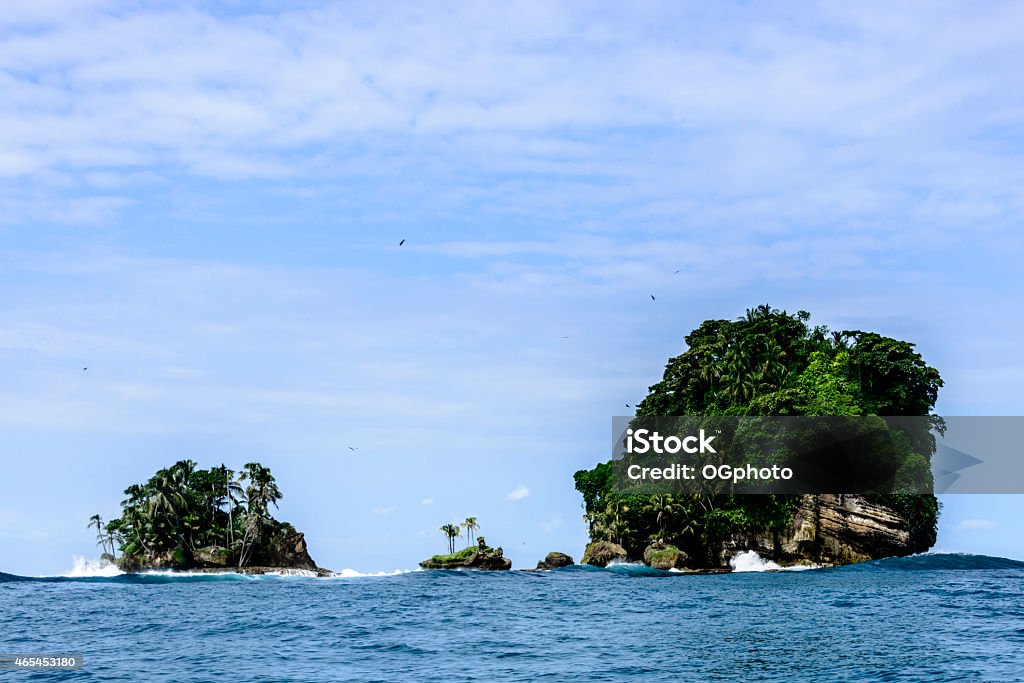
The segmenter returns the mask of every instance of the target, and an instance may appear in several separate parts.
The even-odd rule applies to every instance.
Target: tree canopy
[[[159,470],[146,483],[130,485],[124,492],[127,497],[121,502],[122,516],[105,524],[106,535],[112,551],[116,539],[122,552],[122,564],[128,568],[143,562],[144,558],[170,553],[180,565],[189,566],[198,548],[222,548],[237,566],[245,566],[268,536],[288,526],[275,520],[268,509],[283,497],[270,469],[258,463],[247,463],[239,474],[223,465],[209,469],[199,469],[193,460],[181,460],[170,467]],[[98,516],[94,516],[91,525],[99,525]]]
[[[935,403],[942,381],[937,370],[928,366],[910,343],[859,330],[830,331],[826,326],[808,327],[810,314],[801,310],[795,316],[762,304],[737,320],[707,320],[685,337],[687,351],[669,360],[661,381],[650,387],[648,396],[637,406],[637,416],[693,415],[881,415],[908,416],[928,415]]]

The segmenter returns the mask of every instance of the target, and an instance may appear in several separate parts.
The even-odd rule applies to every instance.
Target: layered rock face
[[[746,550],[754,550],[763,558],[772,560],[781,565],[838,565],[896,556],[904,556],[928,550],[935,542],[934,532],[929,530],[915,530],[912,522],[890,507],[872,502],[859,495],[819,494],[804,496],[790,526],[782,532],[761,531],[736,534],[726,539],[710,553],[713,566],[726,567],[732,557]]]
[[[840,565],[895,556],[904,556],[927,551],[935,542],[934,530],[922,527],[895,510],[859,495],[818,494],[804,495],[789,527],[779,532],[764,530],[734,533],[707,546],[686,546],[686,551],[671,545],[653,543],[645,548],[642,557],[629,557],[623,546],[606,541],[594,541],[587,546],[582,563],[603,567],[614,561],[641,561],[656,569],[685,569],[701,571],[728,571],[731,559],[745,551],[755,551],[763,558],[783,566]]]

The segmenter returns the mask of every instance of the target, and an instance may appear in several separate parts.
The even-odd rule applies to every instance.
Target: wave
[[[387,572],[383,571],[379,572],[360,572],[356,570],[347,568],[335,573],[330,578],[348,579],[349,578],[368,578],[394,576],[425,571],[421,569],[403,569]]]
[[[346,568],[322,578],[314,570],[288,569],[262,574],[248,574],[232,571],[215,572],[162,570],[149,570],[138,572],[125,572],[107,560],[93,560],[80,556],[73,556],[73,567],[63,574],[36,577],[22,576],[0,572],[0,583],[21,582],[55,582],[149,583],[250,581],[292,579],[347,579],[388,577],[424,571],[420,569],[400,569],[391,571],[363,572],[354,569]]]
[[[742,552],[735,556],[730,561],[730,567],[734,573],[759,572],[795,572],[821,568],[820,565],[804,565],[782,566],[773,561],[764,559],[755,551],[750,550]]]
[[[646,576],[657,577],[672,576],[672,572],[653,568],[638,562],[613,561],[605,567],[599,567],[590,565],[576,564],[565,567],[549,570],[552,574],[567,573],[599,573],[623,576]]]
[[[76,557],[73,568],[65,574],[55,576],[27,577],[0,572],[0,583],[25,582],[50,582],[134,584],[196,583],[250,581],[279,581],[285,579],[318,579],[312,572],[295,572],[253,575],[230,572],[214,573],[196,572],[152,571],[137,573],[124,573],[109,564]],[[928,553],[899,558],[894,557],[821,570],[832,572],[1013,570],[1024,571],[1024,561],[992,556],[965,554]],[[687,572],[658,570],[640,563],[618,562],[603,568],[579,564],[553,570],[541,574],[570,574],[574,573],[615,575],[629,577],[659,577],[678,576]],[[344,569],[320,580],[376,578],[416,574],[425,577],[435,574],[456,574],[466,578],[476,575],[488,575],[492,572],[438,570],[429,572],[420,569],[373,572],[362,572],[352,569]],[[777,564],[763,559],[751,550],[736,556],[731,563],[734,573],[781,571],[786,572],[816,569],[815,567],[781,567]],[[506,572],[513,575],[533,576],[538,573],[533,570]]]
[[[99,577],[111,577],[120,575],[124,573],[116,565],[109,561],[104,559],[98,560],[92,560],[77,555],[73,557],[73,566],[70,571],[60,576],[68,578]]]
[[[959,571],[970,570],[1024,570],[1024,561],[992,556],[957,553],[925,553],[903,557],[894,557],[858,563],[834,568],[829,571],[916,571],[955,570]]]
[[[783,567],[774,562],[762,559],[756,551],[748,550],[738,554],[730,560],[730,565],[733,571],[738,573],[749,572],[780,571]]]

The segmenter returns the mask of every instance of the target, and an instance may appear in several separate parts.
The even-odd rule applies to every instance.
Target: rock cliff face
[[[803,496],[789,526],[781,531],[762,530],[734,533],[713,541],[687,543],[683,548],[656,542],[646,546],[641,557],[628,552],[622,545],[605,541],[594,541],[587,546],[581,563],[604,567],[612,561],[642,562],[654,568],[705,571],[729,571],[731,559],[745,551],[756,551],[763,559],[773,561],[781,566],[840,565],[895,556],[904,556],[927,551],[936,541],[932,526],[919,524],[893,508],[871,501],[860,495],[818,494]]]
[[[288,525],[284,525],[266,538],[259,544],[244,567],[238,568],[235,556],[225,548],[218,546],[207,546],[188,553],[181,548],[172,550],[147,552],[141,555],[120,558],[119,564],[124,571],[167,570],[235,571],[256,574],[295,571],[306,571],[321,574],[331,574],[326,570],[320,569],[309,555],[304,535]]]
[[[259,547],[249,564],[294,569],[316,570],[317,566],[309,554],[304,534],[292,528],[286,528],[268,539],[266,543]]]
[[[904,556],[928,550],[935,542],[934,531],[917,529],[910,521],[892,508],[871,502],[859,495],[820,494],[805,495],[790,526],[780,534],[767,531],[734,534],[709,551],[712,566],[727,567],[731,558],[743,551],[754,550],[763,558],[772,560],[783,566],[816,564],[837,565],[895,556]]]

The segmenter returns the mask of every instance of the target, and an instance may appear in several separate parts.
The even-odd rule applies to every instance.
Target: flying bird
[[[654,295],[652,293],[650,296],[653,302],[654,301],[656,300]]]
[[[348,446],[348,449],[352,451],[355,451],[359,449],[356,447]]]
[[[679,270],[675,270],[673,274],[677,274],[681,272],[681,269],[677,269]]]
[[[83,372],[88,370],[88,367],[83,367],[82,370]]]
[[[403,239],[402,239],[399,244],[399,246],[403,246],[405,241],[407,240]]]
[[[563,339],[567,339],[570,337],[566,336],[562,336],[561,338]]]

